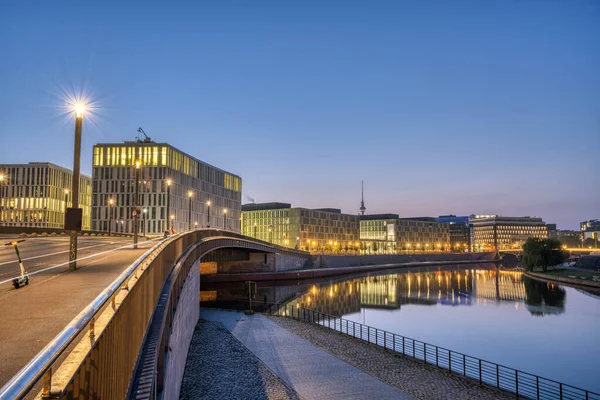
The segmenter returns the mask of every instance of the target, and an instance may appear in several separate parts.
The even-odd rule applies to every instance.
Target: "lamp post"
[[[227,229],[227,211],[228,211],[226,207],[223,211],[224,217],[224,229]]]
[[[3,205],[3,190],[2,185],[5,181],[5,176],[4,174],[0,174],[0,226],[2,226],[3,219],[3,213],[5,208]]]
[[[272,226],[273,225],[269,225],[268,227],[269,237],[269,242],[272,243],[273,243]]]
[[[80,168],[81,139],[82,135],[82,128],[83,114],[85,110],[85,105],[81,103],[74,104],[74,110],[76,114],[75,125],[74,152],[74,156],[72,180],[72,209],[79,209],[79,190]],[[78,232],[72,229],[69,233],[70,238],[69,251],[69,270],[76,270],[77,246]]]
[[[175,215],[171,215],[170,218],[170,232],[172,232],[173,228],[173,222],[175,218]]]
[[[68,199],[69,191],[70,190],[66,189],[64,191],[65,198],[64,199],[65,204],[64,208],[65,218],[66,220],[66,216],[68,205]]]
[[[253,237],[256,238],[257,238],[257,224],[258,223],[254,222],[253,227]]]
[[[134,204],[134,237],[133,248],[137,250],[138,244],[139,222],[139,214],[138,210],[139,198],[139,174],[141,165],[139,161],[135,161],[135,181]]]
[[[188,219],[188,231],[191,231],[192,229],[192,201],[193,193],[190,189],[190,191],[188,191],[189,202]]]
[[[170,235],[171,229],[169,225],[170,204],[170,188],[172,183],[172,179],[167,179],[166,184],[167,182],[167,195],[166,204],[165,225],[165,229],[170,232],[169,233]]]
[[[207,227],[210,228],[210,211],[211,201],[209,200],[206,202],[207,206]]]
[[[146,218],[147,208],[145,208],[141,211],[143,211],[143,222],[142,220],[143,226],[143,236],[145,239],[146,235],[146,230],[147,232],[146,223]]]
[[[108,209],[109,217],[109,237],[111,236],[112,232],[112,226],[113,210],[112,206],[113,208],[114,199],[110,198],[108,201],[108,205],[109,205]]]
[[[196,220],[194,223],[194,229],[197,229],[198,223]]]

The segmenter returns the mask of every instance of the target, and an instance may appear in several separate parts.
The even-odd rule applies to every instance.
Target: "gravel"
[[[409,358],[400,356],[376,346],[365,343],[353,338],[310,323],[284,317],[268,316],[271,320],[305,340],[323,349],[333,355],[390,385],[397,387],[406,393],[420,399],[514,399],[516,395],[486,386],[481,386],[476,382],[467,378],[444,371],[434,366],[427,365]]]
[[[300,399],[296,392],[288,387],[280,378],[239,341],[220,323],[206,321],[201,319],[196,327],[187,360],[179,399],[241,399],[255,400],[268,399]]]

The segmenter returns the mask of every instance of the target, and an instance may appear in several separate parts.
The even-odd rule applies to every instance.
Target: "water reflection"
[[[404,305],[412,304],[454,306],[469,306],[474,304],[485,305],[489,303],[513,302],[517,308],[519,303],[524,303],[528,311],[534,316],[555,315],[564,312],[565,302],[565,291],[559,287],[530,279],[518,271],[474,270],[457,270],[449,271],[411,272],[362,277],[335,283],[314,284],[309,289],[292,300],[288,304],[316,310],[323,313],[338,316],[358,312],[363,308],[386,309],[399,309]]]

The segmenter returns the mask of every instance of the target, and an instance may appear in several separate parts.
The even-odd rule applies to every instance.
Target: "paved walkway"
[[[399,389],[389,385],[313,345],[259,314],[247,316],[240,312],[201,309],[201,318],[210,321],[219,322],[264,363],[290,387],[305,399],[397,399],[408,400],[413,398]]]

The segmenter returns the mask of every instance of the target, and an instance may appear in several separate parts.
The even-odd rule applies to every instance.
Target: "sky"
[[[397,213],[403,216],[490,214],[541,217],[563,229],[577,229],[580,221],[600,217],[600,2],[591,0],[557,1],[318,1],[133,2],[0,1],[0,163],[48,161],[71,168],[73,156],[73,115],[66,111],[67,96],[84,94],[94,106],[83,125],[82,171],[91,175],[92,144],[135,139],[140,126],[156,141],[168,143],[204,161],[243,177],[243,202],[280,201],[307,208],[334,207],[349,213],[359,212],[361,179],[364,183],[367,213]]]

